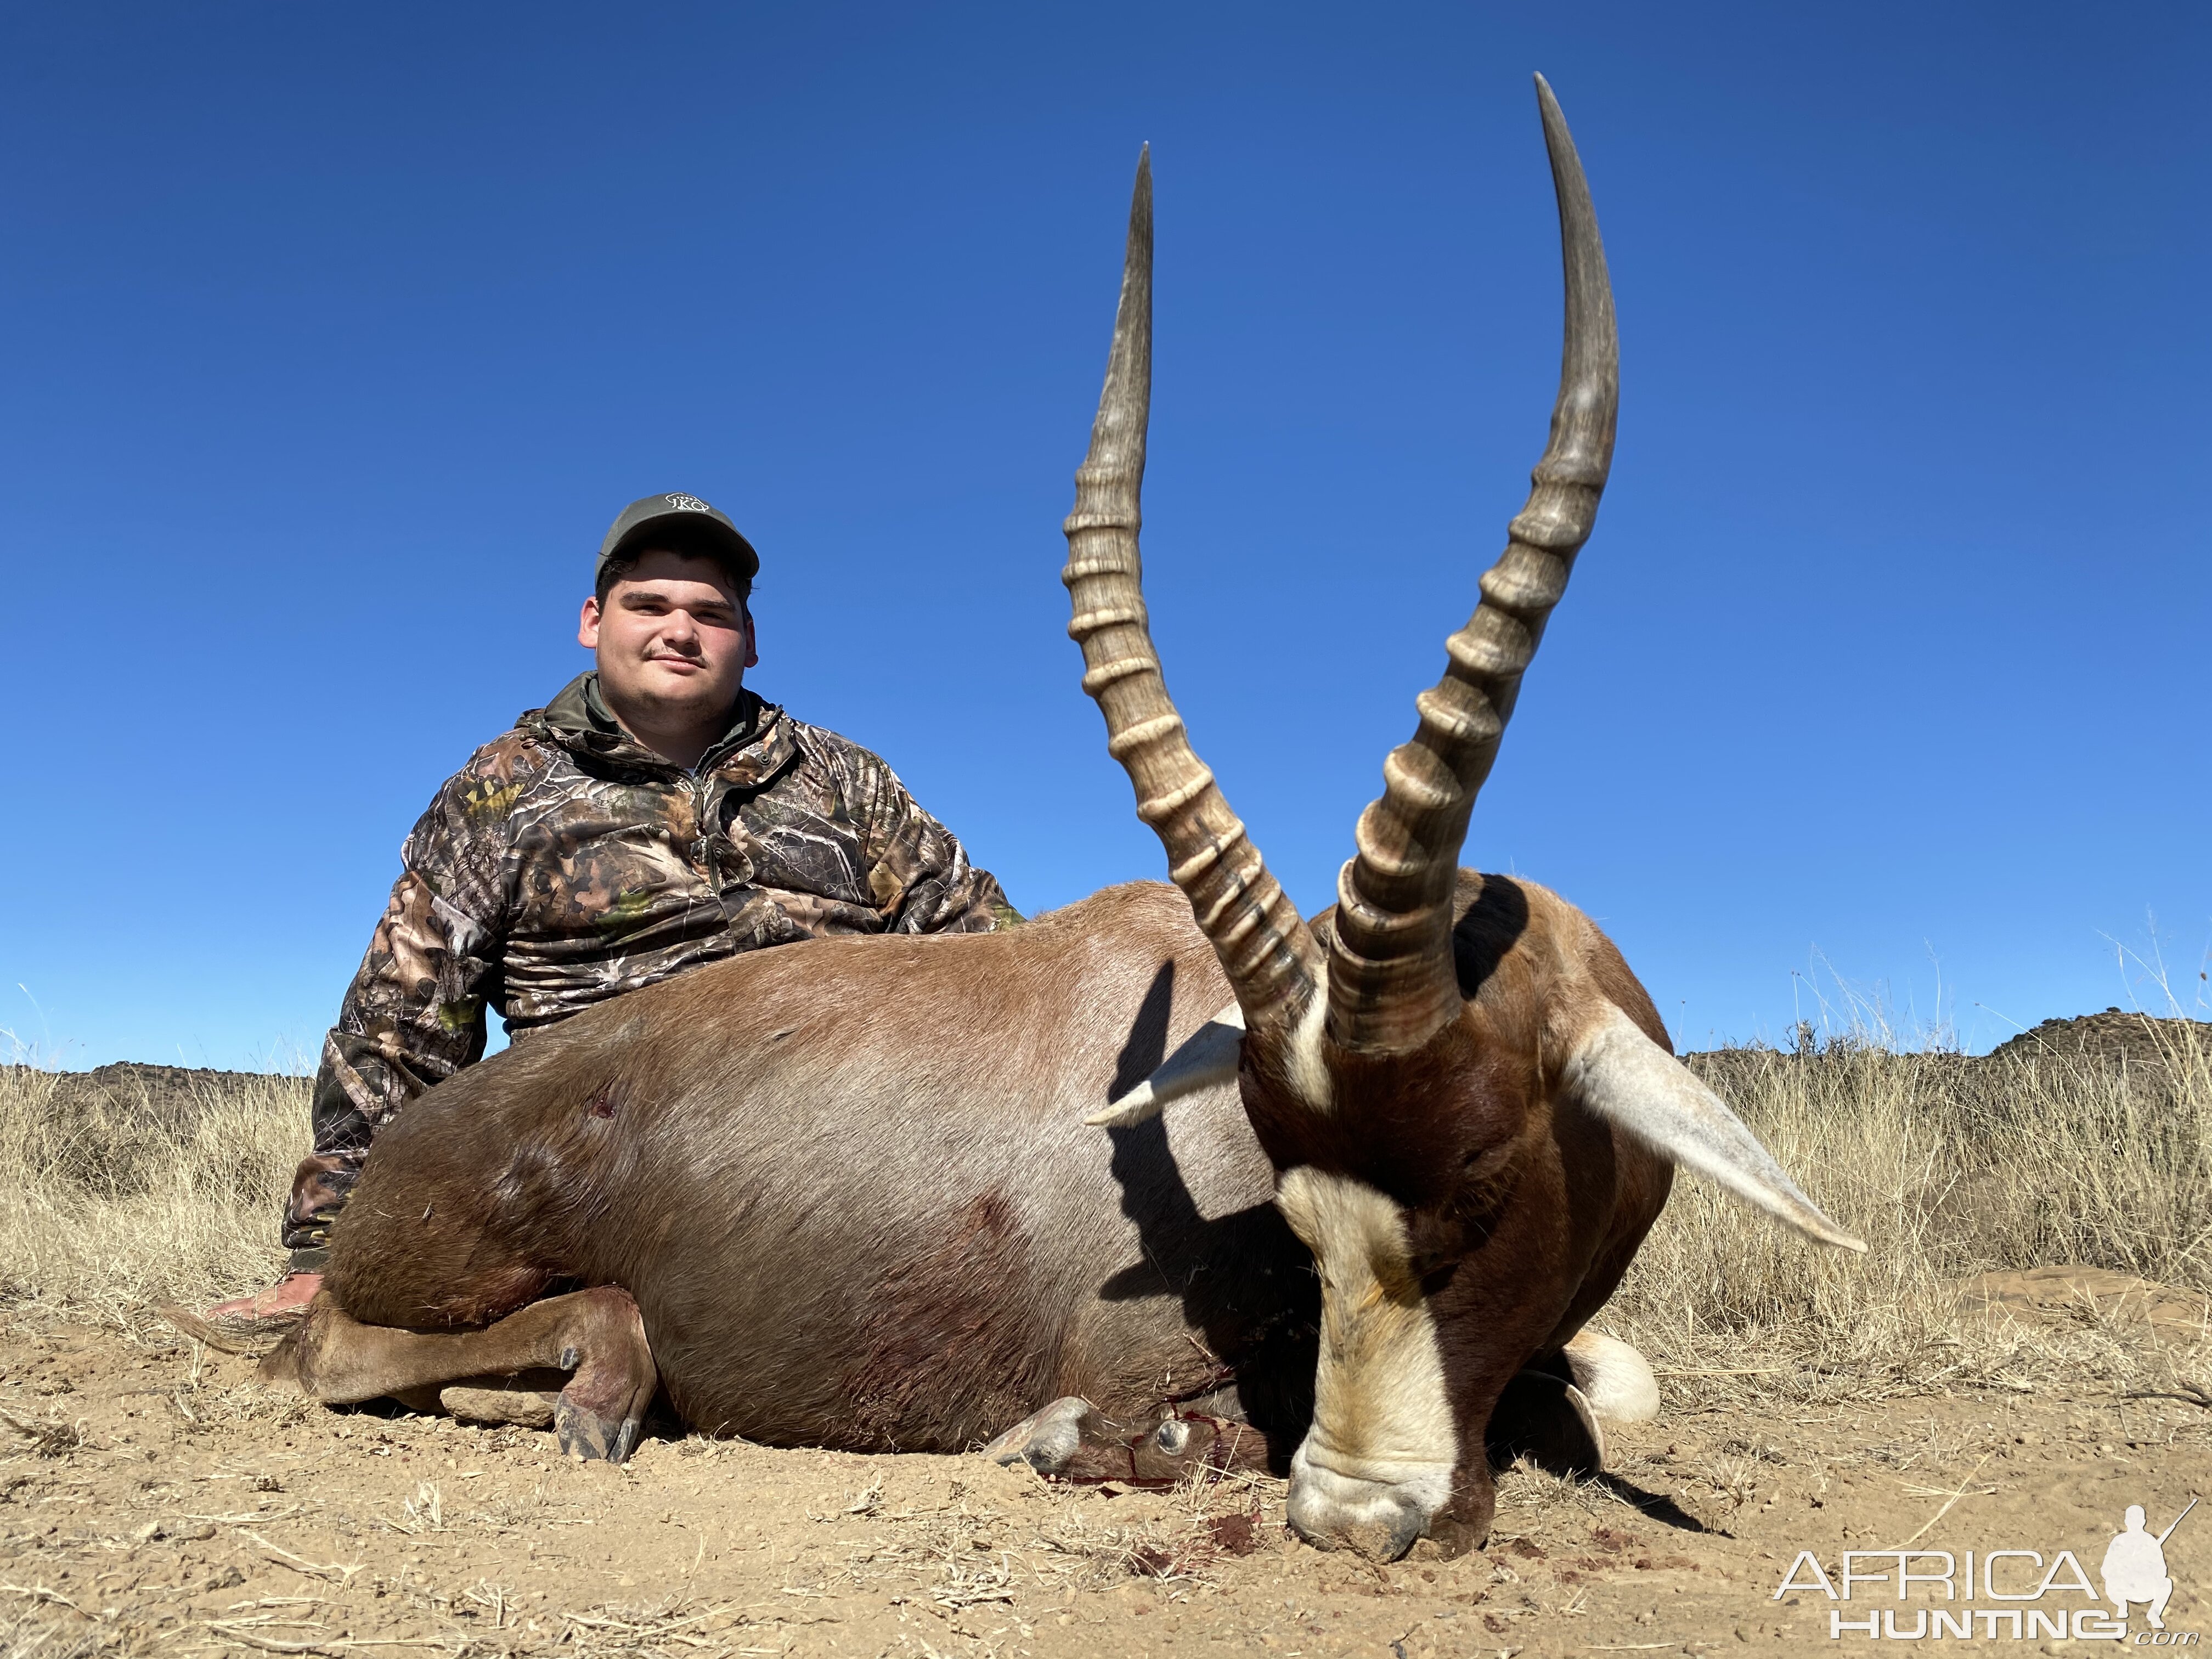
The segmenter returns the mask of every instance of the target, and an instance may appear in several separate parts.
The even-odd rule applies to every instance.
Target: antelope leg
[[[1168,1414],[1140,1427],[1112,1420],[1080,1397],[1068,1396],[1054,1401],[1003,1432],[981,1449],[981,1455],[1006,1466],[1025,1462],[1042,1474],[1077,1481],[1115,1480],[1136,1485],[1173,1485],[1192,1471],[1268,1470],[1266,1438],[1248,1423],[1204,1414]]]
[[[291,1383],[324,1404],[351,1403],[474,1379],[548,1368],[571,1373],[555,1405],[554,1424],[562,1451],[589,1460],[627,1461],[659,1379],[636,1305],[626,1291],[610,1285],[535,1303],[479,1331],[428,1334],[363,1324],[346,1315],[327,1291],[317,1295],[302,1325],[261,1364],[264,1382]]]
[[[1559,1374],[1561,1367],[1586,1399],[1592,1412],[1601,1419],[1626,1423],[1646,1421],[1657,1416],[1661,1402],[1656,1379],[1647,1359],[1632,1346],[1586,1328],[1565,1343],[1557,1364],[1537,1363],[1536,1368]]]

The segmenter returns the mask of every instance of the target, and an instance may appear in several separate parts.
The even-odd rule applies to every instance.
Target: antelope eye
[[[1464,1253],[1463,1249],[1456,1244],[1449,1248],[1437,1247],[1415,1251],[1406,1261],[1407,1275],[1425,1296],[1435,1294],[1456,1270]]]
[[[1463,1175],[1468,1180],[1480,1181],[1487,1179],[1502,1172],[1511,1161],[1516,1149],[1514,1141],[1504,1140],[1467,1152],[1463,1158]]]

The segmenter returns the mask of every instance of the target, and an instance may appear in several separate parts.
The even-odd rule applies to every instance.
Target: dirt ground
[[[1502,1475],[1497,1531],[1482,1553],[1379,1566],[1305,1547],[1285,1532],[1280,1483],[1232,1480],[1164,1492],[1060,1486],[970,1457],[826,1454],[673,1437],[649,1438],[627,1468],[567,1462],[544,1432],[471,1427],[381,1407],[331,1411],[258,1386],[248,1359],[209,1352],[150,1319],[120,1330],[18,1319],[0,1350],[0,1655],[253,1653],[1042,1655],[1464,1655],[1825,1650],[1870,1639],[1829,1623],[1901,1610],[1886,1581],[1832,1603],[1805,1568],[1775,1597],[1801,1550],[1833,1579],[1843,1550],[2035,1550],[2055,1571],[2066,1548],[2094,1575],[2127,1504],[2144,1504],[2156,1532],[2212,1481],[2212,1395],[2137,1399],[2093,1378],[1950,1395],[1936,1377],[1892,1397],[1814,1407],[1753,1362],[1735,1375],[1662,1378],[1671,1404],[1657,1422],[1613,1431],[1607,1478],[1570,1484],[1522,1467]],[[2212,1510],[2185,1522],[2166,1545],[2172,1632],[2212,1627]],[[2028,1274],[1982,1286],[1996,1318],[2038,1317],[2083,1294],[2080,1279]],[[1949,1650],[2031,1652],[2076,1644],[2011,1635],[2006,1601],[1972,1598],[1999,1618]],[[2012,1594],[2033,1586],[2037,1566],[2013,1558],[2000,1582]],[[1946,1602],[1916,1584],[1900,1623]],[[2062,1589],[2025,1607],[2087,1607]],[[2154,1313],[2172,1323],[2205,1312],[2185,1304]]]

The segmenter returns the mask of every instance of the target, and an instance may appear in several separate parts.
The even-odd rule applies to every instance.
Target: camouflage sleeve
[[[325,1043],[311,1103],[314,1151],[299,1167],[284,1216],[283,1239],[299,1267],[311,1267],[354,1184],[374,1132],[415,1097],[482,1057],[486,1042],[486,1003],[495,994],[504,929],[505,811],[514,793],[479,772],[479,758],[443,787],[404,844],[402,872]]]
[[[917,804],[890,768],[873,756],[859,751],[866,763],[863,771],[870,890],[892,932],[909,933],[986,932],[1022,922],[991,872],[973,866],[957,838]]]

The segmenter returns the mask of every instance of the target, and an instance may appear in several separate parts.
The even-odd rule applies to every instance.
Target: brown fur
[[[1014,1205],[995,1187],[969,1204],[947,1234],[918,1242],[915,1253],[891,1263],[863,1322],[864,1346],[849,1359],[838,1385],[852,1406],[860,1434],[878,1433],[887,1448],[899,1445],[899,1426],[927,1408],[935,1378],[951,1364],[969,1365],[984,1385],[957,1405],[961,1415],[939,1431],[945,1440],[986,1439],[1037,1404],[1048,1381],[1048,1341],[1036,1327],[1003,1317],[1005,1304],[1032,1303],[1030,1263],[1037,1246],[1022,1227]]]

